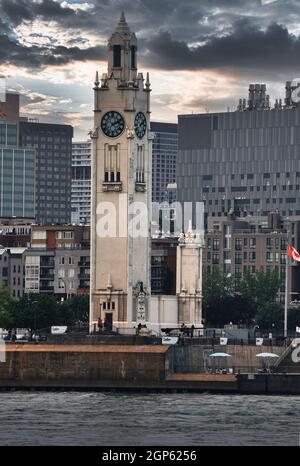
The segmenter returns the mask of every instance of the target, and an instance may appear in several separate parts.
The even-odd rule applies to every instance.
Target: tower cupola
[[[108,42],[108,77],[112,76],[120,81],[120,84],[126,84],[135,80],[137,76],[137,39],[135,33],[131,32],[125,18],[124,12],[122,12],[119,22],[115,31],[112,35]]]

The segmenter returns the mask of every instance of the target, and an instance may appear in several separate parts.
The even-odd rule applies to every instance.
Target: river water
[[[299,445],[300,421],[300,397],[292,396],[252,396],[197,394],[186,393],[176,394],[137,393],[53,392],[0,392],[0,445],[95,445],[100,446],[127,445],[193,446],[210,445]]]

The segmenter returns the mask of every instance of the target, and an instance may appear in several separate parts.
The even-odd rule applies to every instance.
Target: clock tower
[[[91,245],[91,292],[90,329],[93,329],[99,318],[111,328],[125,329],[147,321],[149,310],[150,286],[150,236],[151,214],[151,176],[152,136],[150,132],[150,89],[149,74],[145,79],[137,68],[137,40],[135,34],[131,32],[122,13],[118,26],[108,42],[108,71],[100,76],[96,73],[94,92],[94,128],[90,135],[93,141],[92,166]]]

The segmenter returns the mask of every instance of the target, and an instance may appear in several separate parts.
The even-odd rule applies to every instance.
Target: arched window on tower
[[[131,46],[131,67],[132,69],[136,69],[136,48],[135,46]]]
[[[116,67],[121,67],[121,46],[119,45],[114,45],[113,48],[113,67],[118,68]]]
[[[107,183],[116,183],[114,182],[121,183],[120,172],[120,144],[112,145],[105,145],[104,168],[104,182]]]

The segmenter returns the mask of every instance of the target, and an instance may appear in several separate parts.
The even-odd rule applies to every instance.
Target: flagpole
[[[289,267],[288,269],[289,263],[289,257],[287,252],[286,261],[286,267],[285,286],[285,297],[284,316],[284,338],[287,338],[287,331],[288,313],[288,277]]]
[[[289,219],[286,220],[288,220],[287,229],[287,241],[288,245],[286,257],[286,266],[285,287],[285,296],[284,317],[284,336],[285,340],[287,338],[288,320],[288,286],[289,282],[288,278],[289,272],[289,257],[290,237],[290,228]]]

